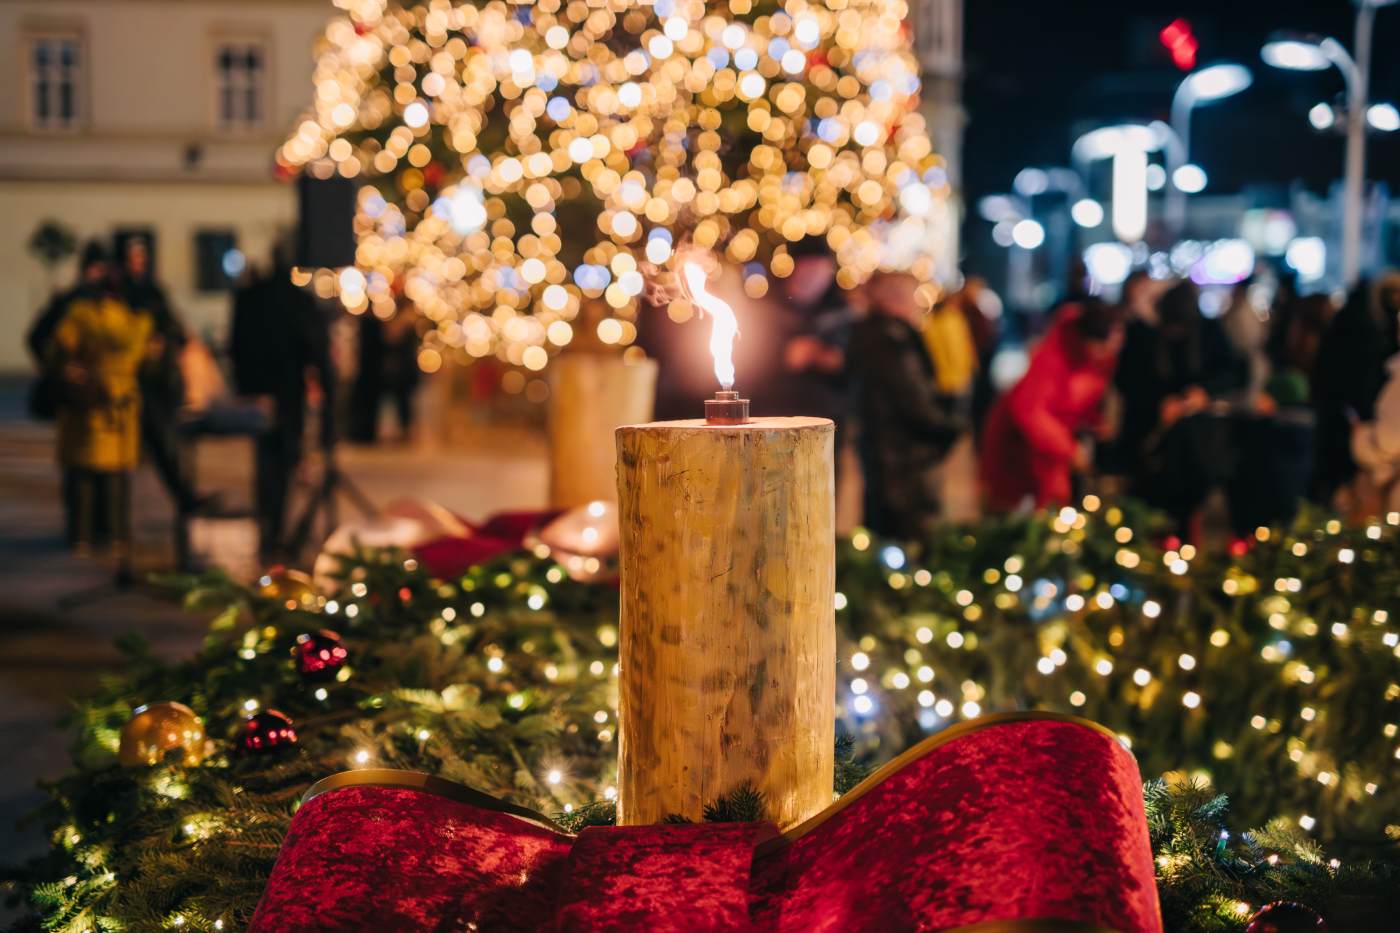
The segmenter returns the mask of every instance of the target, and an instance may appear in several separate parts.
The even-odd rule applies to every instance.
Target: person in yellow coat
[[[970,397],[979,366],[978,350],[964,312],[958,303],[946,300],[935,306],[925,319],[923,333],[926,347],[935,365],[936,383],[939,393],[962,400]]]
[[[47,363],[54,371],[60,388],[57,422],[57,460],[63,471],[64,499],[69,544],[80,550],[108,546],[124,548],[130,540],[130,476],[139,460],[141,399],[138,384],[140,366],[152,347],[152,317],[134,310],[123,300],[110,277],[72,292],[49,347]]]

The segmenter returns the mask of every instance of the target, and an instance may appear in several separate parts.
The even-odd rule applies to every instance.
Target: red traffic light
[[[1179,18],[1170,23],[1159,32],[1159,37],[1163,45],[1168,51],[1174,63],[1180,70],[1191,71],[1196,67],[1199,42],[1193,34],[1191,24],[1187,20]]]

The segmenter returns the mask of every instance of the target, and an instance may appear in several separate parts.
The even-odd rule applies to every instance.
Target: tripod
[[[337,496],[346,496],[363,516],[372,517],[378,514],[378,510],[363,491],[337,466],[333,444],[324,448],[324,469],[321,477],[287,539],[287,552],[297,556],[304,552],[319,515],[322,520],[322,539],[332,533],[339,524]]]

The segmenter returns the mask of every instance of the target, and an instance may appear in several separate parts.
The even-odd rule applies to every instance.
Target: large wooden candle
[[[617,430],[621,579],[619,821],[624,824],[652,824],[674,814],[699,821],[704,807],[749,781],[763,796],[767,817],[785,828],[825,808],[832,799],[835,689],[833,423],[817,418],[748,418],[747,403],[726,390],[706,405],[707,419],[623,426]],[[734,381],[725,340],[712,339],[717,374],[727,390]],[[732,310],[718,304],[715,333],[726,327],[733,337]],[[708,298],[702,276],[690,284],[699,304]]]

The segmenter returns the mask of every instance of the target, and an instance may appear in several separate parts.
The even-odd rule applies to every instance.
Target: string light
[[[319,293],[337,294],[352,312],[392,316],[400,292],[436,326],[426,337],[419,365],[441,365],[442,355],[491,356],[534,370],[573,338],[570,323],[589,305],[600,309],[599,338],[621,346],[636,340],[635,317],[651,283],[666,282],[682,240],[782,278],[793,270],[790,244],[807,236],[824,237],[838,258],[838,283],[850,288],[884,265],[931,276],[939,230],[947,220],[948,176],[916,108],[919,70],[902,26],[909,12],[905,0],[809,0],[745,22],[731,22],[703,0],[640,4],[624,0],[457,3],[407,4],[396,0],[334,0],[345,13],[328,25],[314,75],[315,106],[277,152],[281,165],[322,177],[364,178],[355,223],[358,246],[354,268],[311,278]]]

